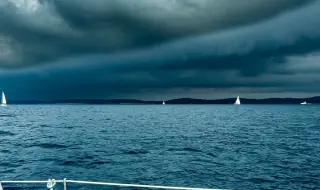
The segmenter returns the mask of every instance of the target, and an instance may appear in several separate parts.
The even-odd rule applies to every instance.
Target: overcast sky
[[[164,100],[172,98],[185,97],[215,99],[239,96],[260,98],[271,97],[303,97],[320,95],[320,0],[154,0],[0,0],[0,87],[6,92],[8,100],[45,100],[79,98],[132,98],[148,100]]]

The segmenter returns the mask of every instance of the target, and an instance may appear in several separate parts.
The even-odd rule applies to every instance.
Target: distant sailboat
[[[2,106],[7,106],[7,104],[4,92],[2,91],[1,105]]]
[[[234,104],[238,105],[242,104],[240,102],[240,97],[238,95],[237,98]]]
[[[305,101],[299,104],[303,105],[308,104],[310,104]]]
[[[162,104],[165,105],[165,104],[164,100]]]

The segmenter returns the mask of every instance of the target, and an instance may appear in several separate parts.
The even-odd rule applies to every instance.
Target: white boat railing
[[[127,187],[144,188],[163,189],[182,190],[224,190],[226,189],[221,189],[201,188],[196,188],[184,187],[164,186],[149,185],[131,184],[114,183],[100,182],[87,181],[71,180],[67,180],[66,178],[62,180],[48,179],[50,180],[36,180],[24,181],[26,180],[19,181],[21,180],[15,181],[0,181],[0,190],[4,190],[2,184],[17,183],[47,183],[47,188],[50,188],[48,189],[52,190],[56,183],[63,183],[64,185],[64,190],[67,190],[67,183],[89,184],[96,185],[112,186],[123,187]]]

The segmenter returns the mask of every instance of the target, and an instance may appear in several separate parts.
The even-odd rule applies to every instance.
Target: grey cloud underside
[[[131,94],[158,93],[170,89],[177,89],[183,93],[192,92],[196,89],[238,89],[244,88],[248,91],[279,92],[320,92],[318,85],[320,68],[317,63],[320,57],[317,53],[320,48],[320,24],[319,17],[320,1],[280,0],[282,1],[258,0],[237,1],[230,4],[225,1],[205,0],[190,1],[185,0],[177,1],[162,0],[154,1],[141,0],[124,1],[116,0],[108,1],[108,5],[102,0],[87,1],[83,0],[42,0],[38,11],[28,14],[19,11],[11,2],[0,8],[4,10],[0,25],[0,46],[9,45],[12,49],[11,56],[0,52],[0,86],[19,98],[19,93],[24,94],[25,98],[45,98],[49,99],[97,97],[123,97]]]
[[[188,1],[184,0],[176,1],[160,0],[147,3],[142,3],[145,1],[135,0],[124,3],[124,1],[109,1],[110,4],[106,4],[106,1],[96,1],[96,4],[86,1],[81,1],[84,3],[77,3],[80,1],[64,1],[58,0],[54,2],[57,11],[71,27],[88,32],[98,32],[95,34],[104,34],[110,30],[121,34],[129,39],[126,45],[136,47],[164,42],[173,39],[194,35],[203,34],[232,27],[235,27],[260,21],[277,15],[307,2],[296,0],[286,1],[282,0],[277,2],[273,1],[256,0],[254,1],[250,0],[243,3],[235,2],[232,5],[213,0]],[[106,35],[105,42],[110,40]],[[249,11],[250,15],[245,13]],[[79,14],[80,11],[85,14]]]
[[[305,1],[297,0],[248,0],[244,2],[237,1],[232,3],[215,0],[182,0],[178,1],[164,0],[149,1],[143,0],[134,0],[130,1],[116,0],[107,1],[101,0],[88,1],[84,0],[42,0],[38,10],[30,13],[25,13],[14,6],[13,2],[8,2],[0,7],[3,14],[0,26],[0,32],[11,40],[12,56],[2,61],[2,67],[13,68],[47,63],[69,57],[86,54],[97,53],[118,53],[151,47],[168,42],[186,38],[225,30],[261,22],[293,10],[313,1],[310,0]]]

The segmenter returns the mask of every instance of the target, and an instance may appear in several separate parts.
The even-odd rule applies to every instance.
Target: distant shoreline
[[[70,99],[68,100],[63,100],[41,101],[37,101],[33,100],[27,101],[8,101],[8,104],[110,104],[133,105],[141,105],[162,104],[162,101],[146,101],[134,99]],[[299,104],[305,101],[312,104],[320,104],[320,96],[315,97],[303,98],[275,98],[257,99],[241,98],[241,104]],[[166,104],[233,104],[237,98],[231,98],[211,100],[204,99],[182,98],[177,99],[165,100]]]

